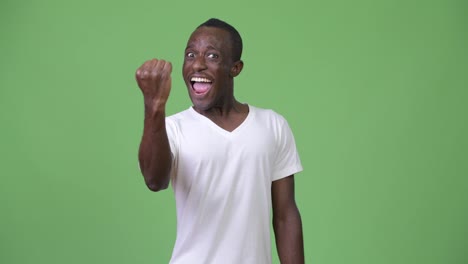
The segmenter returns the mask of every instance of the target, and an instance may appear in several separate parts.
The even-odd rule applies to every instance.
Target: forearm
[[[275,233],[276,244],[279,257],[282,264],[300,264],[304,263],[304,252],[303,241],[302,224],[300,215],[299,211],[295,205],[294,207],[289,209],[289,211],[286,215],[282,216],[275,216],[273,220],[273,225]]]
[[[171,152],[166,130],[165,119],[165,112],[164,107],[152,108],[145,106],[144,130],[139,150],[139,159],[141,171],[144,177],[146,185],[153,191],[157,191],[166,189],[170,181],[170,173],[172,162]]]

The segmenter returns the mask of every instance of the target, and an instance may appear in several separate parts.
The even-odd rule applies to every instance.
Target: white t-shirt
[[[166,126],[174,162],[171,178],[176,201],[177,213],[177,235],[170,264],[256,264],[271,263],[270,225],[271,221],[271,182],[302,171],[302,167],[292,133],[285,119],[273,111],[249,106],[249,114],[241,125],[231,132],[226,131],[192,108],[166,118]]]

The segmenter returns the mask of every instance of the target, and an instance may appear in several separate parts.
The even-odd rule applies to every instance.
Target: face
[[[188,89],[189,95],[196,111],[207,111],[214,107],[222,107],[224,103],[233,98],[233,79],[240,71],[241,67],[238,62],[233,62],[232,57],[232,51],[229,32],[215,27],[201,27],[194,31],[189,39],[185,53],[183,68],[183,77]]]

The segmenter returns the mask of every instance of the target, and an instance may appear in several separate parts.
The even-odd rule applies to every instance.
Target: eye
[[[188,52],[187,54],[186,52],[186,57],[193,58],[195,57],[195,54],[192,52]]]
[[[217,59],[219,56],[217,54],[211,53],[207,55],[208,58],[213,59]]]

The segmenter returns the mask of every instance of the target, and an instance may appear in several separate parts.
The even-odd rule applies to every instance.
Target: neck
[[[208,109],[198,109],[194,107],[194,110],[203,115],[209,117],[224,118],[228,117],[233,114],[236,114],[248,112],[248,108],[246,105],[242,104],[239,102],[233,97],[229,100],[223,100],[221,104],[215,105]]]
[[[249,111],[249,106],[246,104],[242,104],[234,99],[230,103],[226,103],[221,106],[217,107],[212,107],[209,109],[201,111],[194,108],[196,107],[192,108],[200,114],[205,116],[213,122],[218,126],[226,130],[231,132],[242,124],[243,121],[247,118]]]

